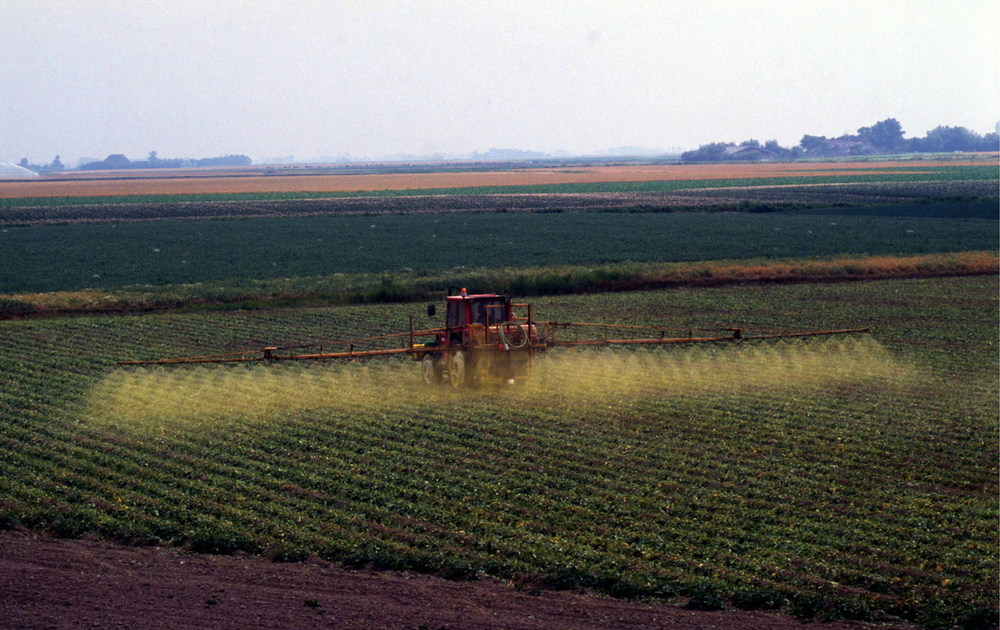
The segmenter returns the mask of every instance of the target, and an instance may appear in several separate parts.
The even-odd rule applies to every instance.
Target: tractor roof
[[[447,300],[451,301],[468,300],[491,299],[507,299],[509,296],[498,294],[480,294],[466,295],[460,294],[458,295],[447,296]]]

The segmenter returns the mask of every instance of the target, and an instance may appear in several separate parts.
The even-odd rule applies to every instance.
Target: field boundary
[[[983,251],[925,255],[840,257],[818,260],[777,260],[713,261],[664,264],[548,267],[532,269],[471,270],[460,276],[414,278],[412,273],[338,275],[332,279],[340,288],[329,290],[304,290],[283,279],[281,288],[267,281],[234,288],[226,283],[200,283],[194,292],[171,286],[105,291],[72,291],[7,295],[0,295],[0,320],[36,317],[124,314],[174,311],[231,310],[258,310],[377,303],[405,303],[439,299],[455,287],[475,287],[475,291],[505,293],[520,297],[756,284],[820,283],[992,275],[1000,274],[1000,253]],[[315,279],[300,279],[302,286],[316,287]]]

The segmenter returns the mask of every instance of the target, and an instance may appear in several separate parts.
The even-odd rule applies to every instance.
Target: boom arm
[[[665,329],[641,326],[622,326],[599,324],[548,322],[537,324],[543,332],[537,343],[531,342],[531,347],[536,350],[560,347],[689,344],[823,336],[869,332],[869,328],[859,328],[813,331],[788,331],[745,334],[741,328],[731,328],[731,335],[697,336],[666,337]],[[332,360],[408,354],[417,360],[427,353],[434,353],[448,350],[435,346],[414,343],[414,337],[431,336],[440,331],[436,329],[338,342],[349,347],[347,351],[323,352],[321,346],[308,346],[293,348],[266,347],[260,350],[223,354],[150,360],[119,361],[117,365],[125,366],[223,363],[237,363]],[[600,327],[606,329],[640,331],[660,330],[660,337],[633,337],[556,340],[556,329],[583,328]],[[409,336],[409,343],[406,347],[360,350],[354,350],[354,343],[402,337]],[[320,352],[310,352],[295,354],[294,349],[320,348]]]
[[[221,355],[195,356],[154,360],[124,361],[117,362],[117,365],[153,365],[209,363],[237,363],[260,362],[270,363],[279,361],[302,360],[324,360],[358,358],[389,355],[418,353],[428,351],[421,348],[407,348],[375,350],[352,351],[327,353],[281,354],[282,349],[275,347],[267,347],[262,350],[235,354]]]
[[[726,336],[708,336],[696,337],[692,335],[681,337],[635,338],[552,341],[547,342],[548,347],[587,346],[618,345],[686,344],[731,341],[754,340],[807,337],[861,333],[868,332],[869,328],[861,328],[815,331],[793,331],[744,335],[742,328],[732,328],[732,335]]]

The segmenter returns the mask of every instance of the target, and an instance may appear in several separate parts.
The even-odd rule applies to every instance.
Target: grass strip
[[[473,291],[504,293],[520,297],[749,284],[840,281],[955,276],[992,275],[1000,272],[1000,256],[995,252],[980,251],[908,256],[864,256],[805,259],[684,262],[676,263],[625,263],[594,266],[565,266],[534,268],[464,269],[436,275],[423,275],[413,272],[338,274],[323,276],[156,286],[104,291],[70,291],[0,295],[0,319],[36,316],[127,313],[161,311],[246,310],[376,303],[402,303],[434,300],[461,286]]]

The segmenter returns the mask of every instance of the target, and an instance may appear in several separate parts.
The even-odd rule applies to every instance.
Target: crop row
[[[5,384],[0,396],[0,524],[20,523],[70,536],[90,531],[115,538],[183,543],[198,551],[246,550],[290,561],[312,553],[347,563],[432,571],[455,577],[476,572],[509,578],[530,574],[555,586],[584,585],[622,596],[715,597],[743,607],[789,605],[804,615],[867,617],[881,610],[931,625],[960,623],[989,613],[997,585],[996,278],[734,288],[550,298],[536,304],[537,313],[552,319],[701,326],[750,325],[784,328],[874,326],[871,338],[651,351],[555,353],[538,361],[535,378],[522,388],[468,392],[425,390],[412,363],[403,361],[260,368],[118,370],[113,361],[236,349],[271,342],[309,341],[406,327],[407,309],[382,306],[247,313],[12,321],[0,323],[0,376]]]

